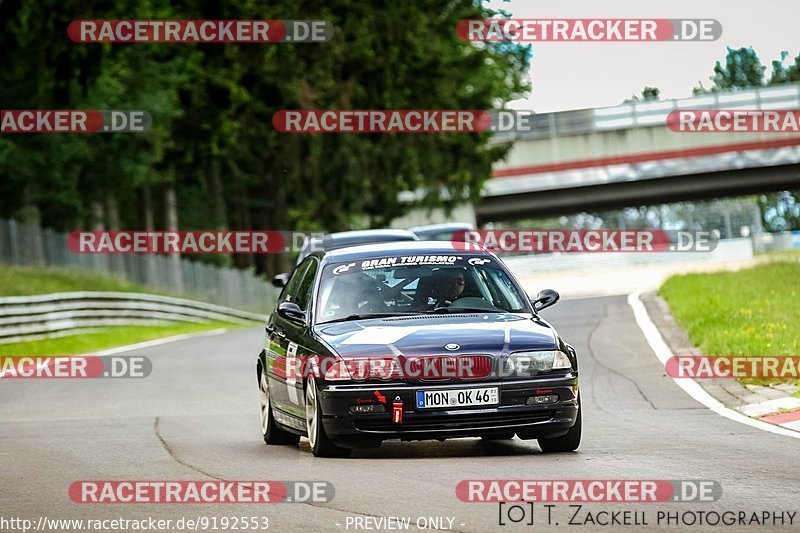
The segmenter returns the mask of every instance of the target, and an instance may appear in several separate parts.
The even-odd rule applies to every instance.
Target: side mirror
[[[281,288],[285,287],[289,279],[289,273],[281,273],[273,277],[272,281],[272,285],[277,288]]]
[[[296,303],[288,301],[280,303],[277,308],[277,313],[284,318],[291,321],[305,323],[306,318],[305,314]]]
[[[553,305],[560,300],[560,296],[557,291],[550,289],[544,289],[538,293],[535,299],[530,300],[537,314],[540,311]]]

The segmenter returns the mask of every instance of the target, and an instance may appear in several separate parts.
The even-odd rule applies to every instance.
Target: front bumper
[[[516,433],[522,438],[554,437],[566,433],[575,423],[579,407],[577,397],[577,372],[555,377],[541,377],[536,379],[442,384],[425,383],[413,384],[329,384],[319,391],[325,431],[334,442],[351,447],[366,446],[388,439],[416,440],[482,436]],[[499,386],[500,404],[494,406],[415,409],[416,390],[428,390],[483,388]],[[383,403],[387,411],[382,413],[353,414],[349,407],[365,403]],[[543,394],[558,394],[558,403],[538,405],[525,405],[526,398]],[[403,405],[402,423],[394,423],[392,417],[392,403],[398,395]]]

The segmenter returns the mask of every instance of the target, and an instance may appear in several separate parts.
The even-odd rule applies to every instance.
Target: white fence
[[[492,142],[506,142],[516,139],[529,139],[581,134],[602,131],[609,131],[639,127],[664,126],[669,112],[677,110],[755,110],[796,109],[800,108],[800,85],[795,82],[767,87],[698,95],[680,99],[632,102],[609,107],[581,109],[530,115],[529,122],[531,126],[529,131],[521,132],[498,132],[493,137]]]

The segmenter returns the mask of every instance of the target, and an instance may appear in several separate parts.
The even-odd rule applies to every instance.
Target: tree
[[[629,103],[641,101],[656,101],[660,99],[660,88],[647,86],[641,91],[641,97],[636,95],[632,95],[631,98],[625,100],[623,103]]]
[[[714,74],[710,77],[711,85],[708,89],[700,82],[693,89],[694,95],[762,86],[764,82],[764,73],[765,69],[756,53],[752,47],[734,49],[728,46],[724,67],[721,62],[717,61],[713,69]]]
[[[800,81],[800,54],[794,58],[794,62],[787,67],[785,63],[789,55],[788,51],[782,51],[780,60],[772,60],[772,66],[773,72],[767,85],[775,85],[783,83],[792,83]]]
[[[654,87],[646,86],[642,91],[643,100],[648,101],[654,101],[660,99],[660,89]]]
[[[797,191],[782,191],[775,193],[761,195],[758,199],[759,206],[761,210],[765,229],[770,232],[796,230],[800,229],[800,200],[797,199],[800,195]]]
[[[710,78],[712,82],[711,88],[707,89],[701,84],[693,90],[694,94],[699,94],[724,90],[734,90],[765,86],[764,73],[765,69],[752,47],[735,49],[728,47],[724,68],[718,60],[714,68],[714,76]],[[762,214],[762,222],[766,231],[777,231],[799,227],[795,214],[799,204],[796,199],[800,196],[800,191],[781,191],[760,196],[757,200]],[[772,60],[772,74],[767,85],[775,85],[800,81],[800,54],[795,59],[787,68],[786,61],[789,52],[783,51],[779,60]]]
[[[765,69],[756,53],[752,47],[735,49],[728,47],[724,66],[717,60],[714,69],[714,75],[710,78],[713,84],[711,91],[723,91],[760,86],[764,84],[764,73]]]
[[[492,109],[524,94],[532,48],[514,43],[469,43],[456,38],[455,23],[462,18],[487,18],[494,13],[471,0],[402,2],[382,0],[360,4],[347,0],[278,0],[274,2],[199,0],[106,0],[99,9],[78,0],[25,0],[0,4],[0,45],[14,61],[0,72],[0,95],[5,107],[21,109],[145,109],[153,116],[153,129],[143,134],[48,135],[4,136],[0,139],[0,216],[30,217],[59,230],[86,227],[94,212],[103,224],[135,229],[162,227],[176,218],[181,228],[339,230],[365,225],[384,225],[407,208],[397,197],[404,190],[427,190],[423,205],[434,207],[476,198],[493,165],[510,147],[488,145],[489,134],[281,134],[270,125],[273,114],[282,109]],[[321,44],[76,44],[65,38],[67,25],[74,19],[325,19],[337,28],[332,41]],[[272,272],[281,267],[274,258],[259,257],[257,269]],[[255,258],[237,257],[234,262],[242,267],[254,264]]]

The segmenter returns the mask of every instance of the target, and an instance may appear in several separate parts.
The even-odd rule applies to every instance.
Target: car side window
[[[309,307],[313,294],[314,283],[318,267],[318,261],[314,258],[308,260],[308,265],[297,290],[297,297],[293,300],[297,303],[301,310],[306,311]]]
[[[310,261],[306,261],[296,268],[289,280],[281,296],[281,302],[287,302],[285,301],[296,302],[298,301],[299,288],[310,265]]]

